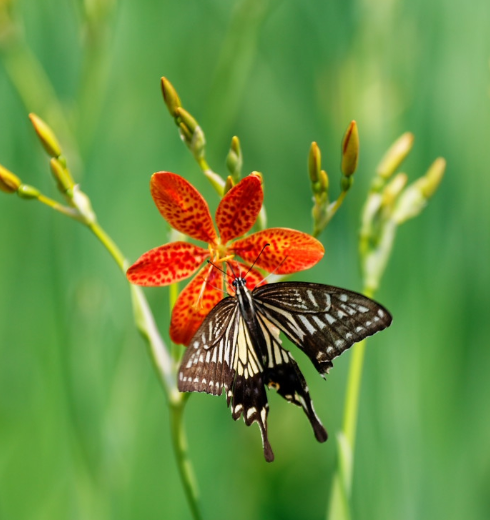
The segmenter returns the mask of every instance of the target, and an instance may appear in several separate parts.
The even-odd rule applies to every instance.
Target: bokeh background
[[[360,0],[350,1],[208,0],[133,2],[126,0],[0,0],[0,163],[53,197],[58,197],[44,155],[26,115],[34,110],[59,133],[75,176],[92,201],[100,222],[131,260],[167,240],[168,228],[153,205],[148,188],[150,174],[161,169],[182,174],[204,193],[213,211],[219,201],[182,143],[162,101],[158,80],[164,74],[177,87],[186,108],[197,118],[206,132],[209,163],[222,174],[231,136],[240,136],[245,159],[244,171],[260,170],[264,175],[269,224],[311,231],[311,198],[305,160],[312,140],[319,143],[335,196],[338,188],[341,137],[351,118],[358,121],[362,150],[354,186],[341,210],[321,237],[327,251],[323,262],[295,278],[361,289],[357,249],[360,210],[377,163],[388,146],[405,130],[415,133],[415,147],[403,167],[412,180],[422,175],[438,155],[447,158],[448,169],[441,188],[421,216],[401,227],[378,297],[394,314],[393,327],[369,341],[362,388],[352,501],[353,519],[487,519],[490,515],[489,271],[490,7],[487,0],[473,0],[465,6],[456,1]],[[0,518],[7,520],[190,519],[171,449],[166,402],[144,346],[132,323],[128,286],[108,254],[85,228],[39,204],[0,194]],[[277,459],[272,465],[263,461],[258,430],[232,421],[224,399],[194,394],[185,409],[188,437],[206,518],[324,519],[337,455],[335,434],[340,429],[350,351],[340,358],[325,383],[302,354],[295,352],[331,441],[318,445],[302,412],[272,394],[268,428]],[[166,338],[169,316],[167,289],[151,289],[146,292]]]

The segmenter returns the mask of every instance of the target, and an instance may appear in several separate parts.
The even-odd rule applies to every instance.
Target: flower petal
[[[244,234],[252,228],[259,213],[262,205],[263,199],[262,178],[256,173],[252,173],[243,179],[226,194],[221,201],[217,209],[215,217],[217,225],[221,238],[223,244]]]
[[[126,274],[129,281],[134,284],[142,286],[162,286],[177,282],[192,275],[209,255],[209,251],[189,243],[183,242],[173,242],[162,246],[152,249],[141,256],[128,270]]]
[[[222,286],[222,275],[213,266],[209,266],[202,269],[194,279],[182,292],[179,296],[172,312],[170,328],[170,337],[173,342],[179,344],[188,345],[199,327],[206,316],[217,303],[223,298],[223,293],[219,290]]]
[[[317,263],[324,256],[324,246],[317,240],[308,234],[295,230],[284,228],[270,228],[253,234],[247,238],[234,242],[229,249],[247,261],[252,262],[256,261],[256,265],[270,272],[274,272],[278,274],[286,274],[308,269]],[[265,248],[258,259],[262,249],[268,242],[270,246]]]
[[[217,237],[207,203],[197,190],[186,180],[179,175],[169,172],[157,172],[152,175],[150,186],[152,196],[158,209],[167,222],[175,229],[193,238],[209,243],[217,243]]]
[[[245,277],[247,282],[247,288],[251,290],[260,285],[265,285],[264,276],[260,272],[253,268],[249,272],[249,267],[242,263],[237,261],[228,261],[227,264],[232,266],[233,270],[229,269],[227,271],[228,273],[232,272],[237,276]],[[227,283],[227,289],[228,293],[233,295],[235,294],[235,290],[232,285],[233,278],[227,277],[226,281]]]

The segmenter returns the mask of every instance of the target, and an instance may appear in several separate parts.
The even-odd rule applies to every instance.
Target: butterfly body
[[[237,420],[242,414],[247,425],[257,422],[261,432],[265,459],[270,462],[274,458],[267,434],[268,403],[265,387],[275,388],[280,395],[290,402],[303,408],[313,428],[317,441],[324,442],[327,438],[326,431],[315,413],[306,382],[292,355],[281,346],[280,331],[307,354],[322,376],[332,367],[332,360],[354,343],[390,325],[392,318],[385,308],[362,295],[332,286],[301,282],[283,282],[256,287],[252,292],[248,289],[244,278],[236,277],[232,284],[236,295],[225,298],[212,309],[194,336],[184,356],[179,373],[179,391],[196,391],[219,395],[225,390],[233,418]]]

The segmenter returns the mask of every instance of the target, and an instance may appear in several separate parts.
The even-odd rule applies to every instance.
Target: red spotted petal
[[[267,283],[264,279],[264,276],[260,272],[253,268],[249,272],[249,267],[240,262],[234,261],[230,261],[226,263],[232,266],[233,270],[228,268],[227,271],[229,274],[233,273],[237,276],[245,277],[247,282],[247,288],[251,290],[260,285]],[[228,293],[234,295],[236,290],[232,287],[233,278],[228,276],[226,282],[227,280],[227,289]]]
[[[229,249],[233,251],[247,261],[252,262],[256,261],[257,266],[271,272],[279,274],[286,274],[308,269],[317,263],[324,256],[324,247],[320,242],[308,234],[287,228],[270,228],[253,234],[247,238],[234,242]],[[265,248],[258,259],[262,249],[268,242],[270,246]]]
[[[142,286],[162,286],[177,282],[192,275],[209,255],[209,251],[189,243],[183,242],[174,242],[163,246],[152,249],[141,256],[127,271],[127,277],[130,282]]]
[[[193,238],[209,243],[217,243],[217,237],[207,203],[197,190],[186,180],[177,174],[166,172],[157,172],[152,175],[150,186],[152,196],[158,209],[162,215],[173,228]]]
[[[221,201],[217,209],[215,217],[218,229],[220,233],[222,243],[224,244],[228,241],[243,235],[252,228],[259,213],[263,202],[263,193],[261,177],[258,174],[254,173],[243,179],[226,194]]]
[[[180,294],[174,307],[172,313],[170,328],[170,337],[173,342],[179,344],[188,345],[199,327],[206,316],[211,310],[223,297],[223,292],[219,290],[222,286],[222,274],[211,265],[202,269],[190,284]]]

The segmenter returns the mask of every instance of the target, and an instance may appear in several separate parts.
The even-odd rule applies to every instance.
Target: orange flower
[[[257,260],[255,265],[267,271],[282,274],[292,273],[312,267],[322,258],[324,251],[322,244],[311,236],[301,232],[285,228],[269,228],[236,241],[252,228],[261,208],[263,200],[262,180],[259,174],[253,173],[243,179],[224,196],[217,209],[215,217],[219,235],[215,229],[207,203],[197,190],[185,179],[176,174],[168,172],[156,172],[151,179],[151,194],[160,213],[174,229],[192,238],[208,243],[208,250],[184,241],[173,242],[153,249],[142,255],[127,271],[128,280],[132,283],[143,286],[162,286],[174,283],[193,275],[207,258],[216,265],[228,263],[237,275],[245,273],[249,268],[244,264],[232,259],[237,255],[250,264]],[[172,312],[170,328],[170,336],[173,342],[188,345],[201,323],[212,308],[223,298],[221,273],[211,265],[206,264],[180,294]],[[247,275],[248,287],[252,289],[263,281],[262,275],[253,268]],[[271,245],[257,258],[266,243]]]

